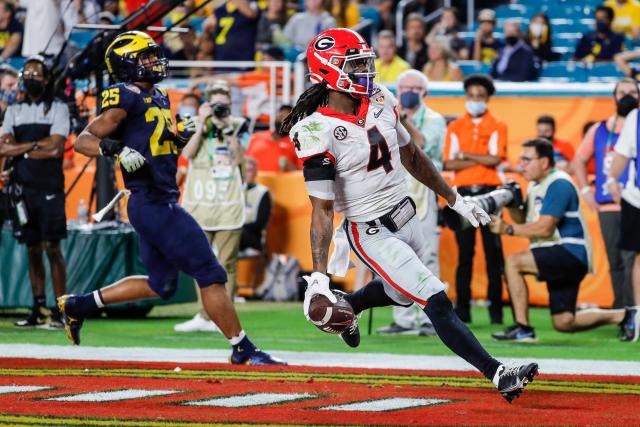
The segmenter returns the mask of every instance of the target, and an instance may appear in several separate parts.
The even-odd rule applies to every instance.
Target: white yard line
[[[79,360],[160,362],[191,363],[228,363],[229,350],[183,349],[136,347],[102,347],[42,345],[32,344],[0,344],[0,358],[25,358]],[[473,367],[457,356],[402,355],[379,353],[341,353],[274,351],[270,354],[287,361],[290,365],[299,366],[371,368],[390,369],[472,371]],[[507,364],[519,364],[534,361],[540,365],[540,372],[547,374],[640,376],[640,362],[634,361],[587,360],[575,359],[535,359],[511,358],[501,360]]]

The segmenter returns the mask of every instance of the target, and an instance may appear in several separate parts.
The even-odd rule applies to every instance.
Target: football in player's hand
[[[345,300],[343,296],[339,292],[334,292],[338,301],[334,305],[326,296],[319,294],[314,295],[311,299],[309,307],[309,317],[311,322],[321,330],[328,333],[339,334],[345,331],[355,321],[355,315],[352,307],[349,302]]]

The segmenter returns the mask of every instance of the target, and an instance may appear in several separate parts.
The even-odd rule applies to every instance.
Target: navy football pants
[[[144,195],[131,194],[128,204],[128,215],[131,223],[139,235],[140,255],[148,273],[150,287],[164,299],[169,298],[175,293],[177,286],[178,272],[181,271],[193,277],[201,288],[214,284],[225,284],[227,280],[226,272],[216,258],[203,231],[192,216],[187,213],[182,207],[174,203],[165,203],[161,204],[149,202]]]

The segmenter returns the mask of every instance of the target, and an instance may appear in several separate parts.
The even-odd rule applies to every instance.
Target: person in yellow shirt
[[[397,55],[397,48],[393,32],[386,30],[379,32],[378,38],[377,57],[375,60],[375,68],[379,73],[379,82],[385,83],[390,82],[395,83],[399,75],[403,72],[411,68],[409,64]]]
[[[613,31],[621,32],[630,37],[635,41],[640,38],[640,1],[636,0],[609,0],[605,2],[605,6],[609,6],[614,10],[615,16],[612,26]]]

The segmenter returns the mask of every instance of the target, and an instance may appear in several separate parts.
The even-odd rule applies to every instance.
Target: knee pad
[[[442,291],[435,294],[428,299],[427,304],[424,310],[427,315],[431,318],[433,317],[437,317],[441,318],[446,316],[450,313],[453,313],[453,306],[450,300],[444,291]]]

